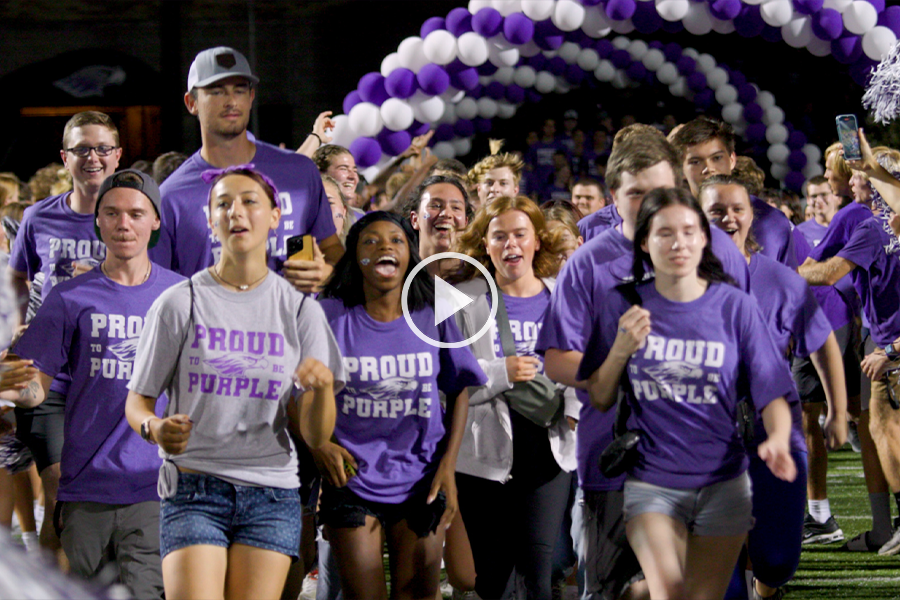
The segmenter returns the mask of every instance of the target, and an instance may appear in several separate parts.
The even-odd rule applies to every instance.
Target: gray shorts
[[[751,482],[748,473],[744,472],[736,478],[700,488],[678,489],[663,487],[630,478],[626,479],[624,491],[625,496],[624,513],[626,522],[638,515],[648,513],[664,514],[684,523],[691,534],[699,536],[731,536],[745,534],[753,527]]]

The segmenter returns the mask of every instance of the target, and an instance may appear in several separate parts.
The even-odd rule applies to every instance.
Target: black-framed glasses
[[[106,145],[94,146],[96,147],[86,146],[80,146],[64,149],[81,158],[87,158],[93,150],[98,156],[103,157],[109,156],[119,146]]]

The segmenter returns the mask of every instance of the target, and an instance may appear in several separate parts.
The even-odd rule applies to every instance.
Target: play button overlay
[[[454,348],[465,347],[477,340],[490,330],[491,324],[495,320],[497,309],[497,303],[492,303],[490,317],[478,331],[472,337],[456,342],[445,342],[431,338],[420,331],[409,314],[408,295],[411,283],[419,272],[432,262],[450,259],[462,260],[471,264],[481,272],[489,286],[492,297],[497,298],[498,290],[492,276],[484,266],[475,259],[464,254],[452,252],[442,252],[429,257],[421,261],[410,273],[405,282],[402,290],[401,303],[404,317],[407,323],[416,336],[430,345],[441,348]],[[434,309],[436,326],[455,314],[476,300],[435,275],[434,279],[435,291],[435,302]]]

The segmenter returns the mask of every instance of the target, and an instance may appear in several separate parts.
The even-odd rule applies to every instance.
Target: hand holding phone
[[[848,114],[836,116],[836,123],[839,140],[843,147],[844,159],[848,161],[860,160],[862,156],[860,148],[859,131],[856,115]]]
[[[288,260],[303,260],[310,261],[314,260],[314,249],[313,251],[314,242],[312,236],[308,235],[299,235],[288,238],[287,243],[287,252]]]

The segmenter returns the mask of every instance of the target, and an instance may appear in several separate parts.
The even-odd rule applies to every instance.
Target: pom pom
[[[863,106],[871,111],[876,122],[883,125],[889,124],[900,112],[900,44],[896,44],[887,56],[882,59],[872,75],[862,100]]]

